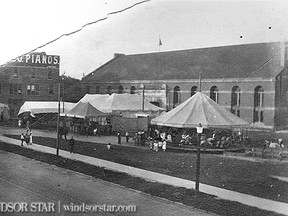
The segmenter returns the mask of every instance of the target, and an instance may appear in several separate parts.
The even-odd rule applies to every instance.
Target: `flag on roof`
[[[159,46],[163,45],[162,44],[161,38],[159,38]]]

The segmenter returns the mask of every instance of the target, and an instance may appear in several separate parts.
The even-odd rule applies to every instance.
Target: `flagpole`
[[[159,34],[159,43],[158,44],[159,48],[159,52],[160,52],[160,48],[162,44],[161,38]]]

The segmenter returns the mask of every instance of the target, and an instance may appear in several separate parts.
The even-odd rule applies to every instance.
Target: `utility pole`
[[[58,108],[57,123],[57,136],[56,151],[56,155],[59,156],[59,143],[60,139],[59,141],[60,124],[60,95],[61,87],[61,83],[59,80],[58,93]]]
[[[142,112],[144,112],[144,108],[145,94],[145,85],[143,84],[141,84],[140,88],[142,88]]]
[[[201,87],[202,83],[201,84],[202,80],[200,79],[202,79],[201,75],[201,71],[199,71],[199,92],[201,92],[201,89],[202,85]]]

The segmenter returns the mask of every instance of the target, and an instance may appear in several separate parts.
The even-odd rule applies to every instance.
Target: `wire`
[[[141,4],[151,1],[152,0],[143,0],[145,1],[138,2],[132,5],[120,10],[108,13],[106,16],[106,17],[99,19],[95,21],[90,22],[85,24],[81,27],[80,28],[69,33],[65,33],[54,39],[46,43],[35,48],[30,51],[15,58],[1,65],[0,66],[1,67],[5,66],[7,64],[12,61],[16,60],[16,59],[28,54],[29,54],[50,44],[55,42],[65,36],[69,36],[81,31],[82,30],[86,27],[90,25],[97,24],[95,23],[101,22],[108,19],[109,17],[109,16],[124,12],[125,11],[134,7]]]

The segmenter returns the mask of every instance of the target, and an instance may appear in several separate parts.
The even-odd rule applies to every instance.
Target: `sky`
[[[272,0],[263,1],[245,0],[152,0],[143,1],[137,0],[81,0],[51,0],[47,1],[39,0],[1,0],[0,4],[1,8],[0,19],[1,32],[0,37],[0,64],[32,51],[45,52],[49,55],[60,55],[60,74],[65,74],[72,77],[81,78],[112,59],[115,53],[133,54],[159,52],[207,47],[231,45],[288,40],[288,1]],[[162,45],[158,45],[161,37]],[[88,22],[93,24],[85,26]],[[68,34],[75,31],[75,34]]]

